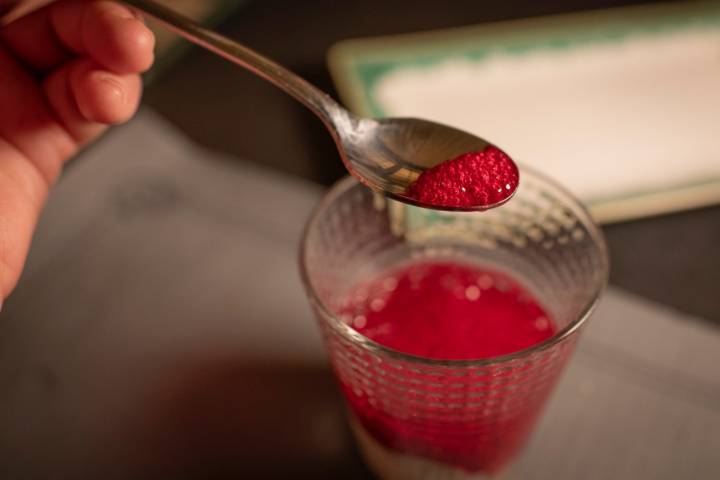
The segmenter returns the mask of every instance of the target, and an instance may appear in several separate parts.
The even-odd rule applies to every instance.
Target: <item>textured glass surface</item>
[[[480,470],[491,474],[510,461],[524,443],[575,344],[579,330],[599,297],[607,278],[607,253],[601,234],[584,209],[564,190],[532,171],[522,170],[521,184],[514,198],[502,207],[483,213],[458,213],[427,210],[384,199],[349,178],[342,181],[329,192],[308,225],[302,249],[302,270],[307,291],[323,333],[334,370],[358,424],[373,438],[391,450],[451,465],[461,463],[461,459],[474,458]],[[554,337],[530,349],[497,358],[463,361],[439,361],[410,356],[385,348],[363,337],[334,315],[335,307],[351,286],[401,262],[432,259],[455,259],[504,270],[529,287],[553,317],[560,331]],[[367,459],[380,474],[386,469],[374,457]],[[405,429],[409,435],[395,436],[398,428]]]

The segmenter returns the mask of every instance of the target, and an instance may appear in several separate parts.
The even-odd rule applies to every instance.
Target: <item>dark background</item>
[[[181,58],[155,76],[146,92],[145,101],[199,143],[272,168],[328,185],[345,173],[332,141],[318,120],[301,105],[271,85],[234,66],[195,47],[190,47]],[[514,1],[493,2],[472,0],[441,1],[321,0],[265,0],[244,2],[217,26],[221,32],[250,46],[292,69],[319,87],[336,96],[326,65],[325,55],[331,45],[343,39],[420,31],[536,16],[654,2],[594,0]],[[720,324],[720,300],[717,295],[720,282],[720,206],[614,225],[605,228],[612,256],[611,284]]]

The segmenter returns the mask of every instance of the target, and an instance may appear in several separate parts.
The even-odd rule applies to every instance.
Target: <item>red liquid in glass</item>
[[[367,337],[383,345],[402,352],[433,359],[478,359],[507,354],[525,349],[546,340],[557,331],[553,321],[528,291],[507,275],[465,264],[445,262],[423,262],[386,273],[369,282],[355,287],[344,300],[340,313],[342,318]],[[404,418],[389,414],[366,396],[344,385],[344,391],[360,423],[378,442],[391,449],[432,459],[471,471],[494,472],[505,464],[522,445],[539,412],[539,406],[510,418],[488,422],[433,421]],[[439,393],[456,387],[449,385],[440,389]],[[407,372],[408,379],[414,374]]]
[[[502,202],[511,196],[517,188],[519,180],[518,171],[512,159],[496,147],[488,146],[484,151],[463,154],[456,158],[445,161],[423,172],[408,188],[406,193],[408,197],[430,205],[450,207],[487,207]]]

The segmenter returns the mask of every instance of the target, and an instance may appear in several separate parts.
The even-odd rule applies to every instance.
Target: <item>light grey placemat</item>
[[[589,326],[573,359],[527,452],[509,479],[582,479],[586,480],[625,479],[720,479],[720,411],[720,336],[717,330],[694,319],[611,288]]]
[[[69,472],[66,478],[99,478],[92,465],[120,464],[122,458],[109,458],[119,425],[133,424],[139,402],[179,364],[210,357],[252,362],[323,365],[325,361],[319,337],[303,295],[296,267],[296,253],[303,222],[321,194],[320,187],[269,172],[199,149],[147,109],[130,124],[113,132],[71,167],[55,191],[41,221],[25,275],[0,317],[0,470],[30,472],[22,478],[44,478],[57,467]],[[525,456],[505,478],[510,479],[707,479],[720,477],[720,333],[696,320],[611,289],[599,308]]]

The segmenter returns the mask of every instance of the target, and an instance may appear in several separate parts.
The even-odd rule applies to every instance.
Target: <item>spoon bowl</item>
[[[123,0],[127,4],[158,20],[183,37],[243,67],[273,83],[305,105],[321,119],[333,137],[347,170],[369,188],[406,203],[434,209],[462,211],[476,211],[496,207],[509,199],[514,191],[500,201],[491,204],[455,206],[423,202],[407,194],[408,187],[426,170],[463,154],[482,151],[492,145],[486,140],[458,129],[426,120],[410,118],[392,118],[372,119],[358,117],[342,107],[328,95],[287,69],[247,47],[208,29],[151,0]],[[517,174],[517,166],[512,165]]]
[[[450,126],[422,119],[412,118],[398,118],[362,119],[355,117],[352,127],[339,131],[337,140],[342,159],[347,169],[368,187],[399,201],[423,207],[444,210],[464,211],[469,210],[477,211],[496,207],[507,201],[512,195],[499,202],[488,205],[475,205],[471,207],[453,206],[425,203],[407,194],[408,188],[425,170],[436,166],[445,161],[469,152],[483,151],[492,144],[481,138]]]

